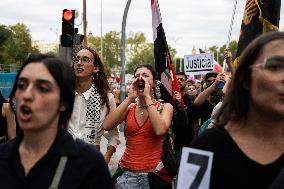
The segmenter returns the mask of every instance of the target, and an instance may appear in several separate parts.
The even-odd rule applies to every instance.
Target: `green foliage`
[[[119,66],[120,62],[120,34],[119,32],[111,31],[107,33],[103,36],[103,61],[103,62],[106,68],[107,69],[111,69],[116,67]],[[101,53],[101,38],[96,36],[90,35],[88,37],[88,45],[98,51],[98,53]]]
[[[136,54],[135,55],[126,65],[126,73],[134,74],[133,73],[134,71],[137,66],[141,64],[150,64],[155,67],[154,52],[154,47],[153,43],[148,43],[147,46],[146,46],[142,49]]]
[[[38,48],[32,47],[32,40],[29,29],[27,28],[25,24],[19,23],[18,24],[7,26],[4,25],[0,26],[0,52],[1,50],[0,57],[0,64],[2,64],[2,69],[5,71],[11,71],[9,70],[15,71],[20,67],[23,61],[27,58],[29,54],[34,52],[38,52]]]
[[[223,65],[224,55],[223,53],[226,46],[226,44],[225,44],[219,48],[218,46],[213,46],[209,47],[209,51],[212,53],[214,53],[214,59],[221,65]],[[233,59],[234,58],[236,54],[237,50],[237,41],[234,40],[229,43],[229,48],[232,54]]]

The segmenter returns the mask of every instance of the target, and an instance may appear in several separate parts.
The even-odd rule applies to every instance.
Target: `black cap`
[[[206,80],[211,77],[212,77],[216,78],[218,74],[217,72],[208,72],[205,76],[205,80]]]

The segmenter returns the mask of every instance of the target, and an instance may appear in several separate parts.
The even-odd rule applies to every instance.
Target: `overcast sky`
[[[179,57],[190,53],[193,47],[200,48],[208,47],[214,45],[220,46],[226,43],[235,0],[160,0],[159,3],[165,32],[167,38],[168,44],[177,49]],[[83,0],[1,0],[0,5],[0,24],[11,25],[18,23],[25,23],[31,32],[33,40],[41,40],[47,42],[58,42],[61,31],[61,22],[62,10],[65,8],[78,10],[81,13],[76,22],[80,24]],[[146,34],[148,42],[153,42],[151,11],[150,0],[132,0],[128,14],[127,20],[126,33],[133,32],[142,32]],[[110,31],[121,31],[121,25],[124,10],[127,0],[102,0],[102,10],[103,34]],[[87,12],[88,26],[87,31],[93,33],[93,35],[100,36],[101,12],[101,0],[87,0]],[[240,26],[245,4],[245,0],[238,0],[238,1],[231,39],[238,40]],[[280,29],[283,30],[284,26],[284,14],[282,5],[280,21]],[[79,25],[79,32],[82,33],[82,25]],[[56,36],[56,30],[58,30],[58,34]]]

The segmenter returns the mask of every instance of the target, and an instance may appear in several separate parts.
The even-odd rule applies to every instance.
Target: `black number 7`
[[[207,170],[209,157],[205,155],[197,154],[190,152],[188,156],[188,158],[187,163],[199,165],[200,167],[200,168],[197,173],[196,176],[189,189],[198,189],[199,186],[206,171]]]

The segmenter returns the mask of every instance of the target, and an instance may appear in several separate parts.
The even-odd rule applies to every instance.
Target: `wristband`
[[[156,104],[154,103],[152,103],[148,105],[147,104],[146,109],[147,109],[151,106]]]

